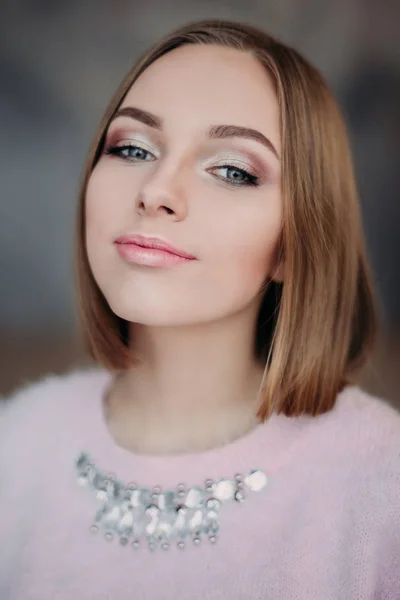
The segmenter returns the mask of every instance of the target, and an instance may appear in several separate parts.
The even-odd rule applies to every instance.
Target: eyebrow
[[[235,137],[239,137],[254,140],[259,142],[272,152],[279,161],[280,157],[274,145],[265,135],[258,131],[251,128],[233,125],[215,125],[210,128],[207,136],[211,139],[223,139]],[[163,126],[163,120],[159,117],[143,109],[130,106],[121,108],[117,111],[112,120],[122,117],[128,117],[138,121],[150,127],[161,131]]]

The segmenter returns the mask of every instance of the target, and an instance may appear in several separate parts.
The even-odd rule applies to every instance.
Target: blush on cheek
[[[213,263],[212,270],[208,271],[207,279],[209,283],[210,295],[215,298],[215,303],[226,310],[228,313],[240,310],[251,302],[258,294],[265,280],[268,273],[268,265],[260,254],[255,252],[253,253],[242,249],[225,255],[224,258]]]
[[[278,234],[277,230],[272,230],[266,227],[262,232],[258,232],[255,228],[254,233],[249,244],[245,247],[243,246],[240,253],[238,255],[238,262],[242,265],[242,269],[250,272],[254,275],[262,273],[268,274],[267,273],[271,266],[274,256],[274,251],[278,238]]]
[[[252,264],[247,264],[246,268],[242,271],[243,275],[242,278],[242,285],[244,292],[248,299],[252,299],[256,295],[258,294],[267,276],[268,272],[268,266],[254,263]]]

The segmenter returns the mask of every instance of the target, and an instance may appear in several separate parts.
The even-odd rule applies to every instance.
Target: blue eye
[[[257,187],[259,186],[259,177],[250,173],[246,169],[239,168],[233,165],[226,164],[214,168],[213,170],[224,169],[226,170],[226,177],[218,177],[230,185],[240,187],[247,186],[251,185]]]
[[[125,160],[136,162],[153,160],[145,157],[155,157],[148,151],[139,146],[131,144],[124,144],[126,145],[112,146],[108,146],[105,150],[105,154],[109,155],[116,156]]]

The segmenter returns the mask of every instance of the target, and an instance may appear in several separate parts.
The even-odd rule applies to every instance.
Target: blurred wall
[[[361,198],[369,253],[380,298],[386,334],[377,356],[373,377],[368,375],[368,385],[399,403],[397,365],[399,356],[400,290],[398,267],[400,252],[398,231],[400,219],[398,155],[400,148],[400,54],[398,40],[399,4],[393,1],[341,0],[210,1],[178,0],[170,1],[78,0],[2,0],[0,26],[0,66],[2,74],[0,94],[0,119],[3,143],[0,147],[0,178],[2,191],[0,209],[0,392],[4,393],[27,378],[33,378],[48,370],[62,370],[85,359],[75,329],[72,257],[76,196],[83,162],[93,133],[113,91],[134,60],[154,41],[177,26],[198,18],[221,17],[243,20],[262,27],[298,48],[324,73],[339,100],[349,125]]]

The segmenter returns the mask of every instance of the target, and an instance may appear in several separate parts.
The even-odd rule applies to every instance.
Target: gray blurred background
[[[111,94],[137,57],[154,41],[177,26],[199,18],[220,17],[246,21],[262,27],[296,47],[324,73],[337,97],[348,122],[361,198],[368,249],[379,296],[383,321],[383,338],[377,350],[372,369],[365,373],[363,381],[366,388],[400,407],[400,335],[399,225],[400,219],[398,155],[400,148],[400,48],[398,40],[399,2],[392,0],[249,0],[175,0],[171,1],[151,0],[144,2],[121,0],[2,0],[0,11],[0,121],[3,141],[0,146],[1,203],[0,208],[0,394],[7,394],[18,385],[50,371],[61,372],[86,361],[78,336],[75,317],[72,260],[76,198],[83,162],[92,136]]]

